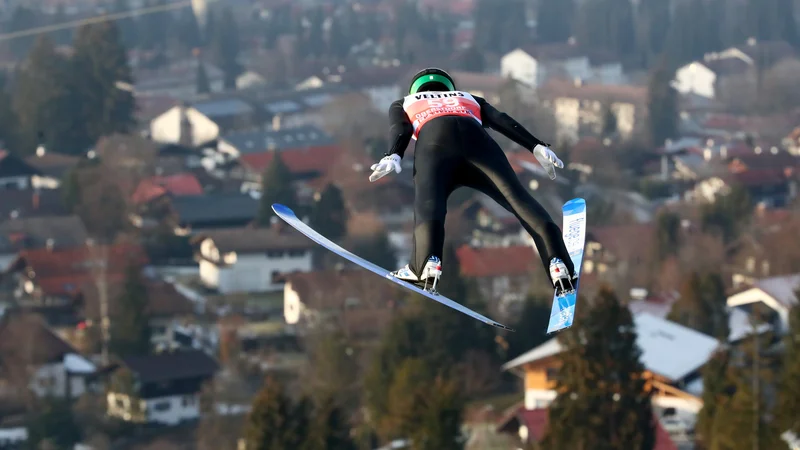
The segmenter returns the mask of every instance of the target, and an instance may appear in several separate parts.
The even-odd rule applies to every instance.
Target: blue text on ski
[[[563,296],[554,295],[550,318],[547,331],[548,334],[556,332],[572,326],[574,319],[576,303],[580,281],[580,276],[584,253],[586,233],[586,201],[581,198],[576,198],[565,203],[562,208],[563,220],[563,227],[562,231],[566,247],[573,262],[575,273],[579,278],[575,283],[573,291]]]
[[[513,329],[488,318],[462,305],[443,296],[430,293],[411,284],[398,279],[391,275],[389,271],[367,261],[337,245],[314,230],[297,217],[291,209],[281,204],[273,204],[272,207],[274,211],[280,218],[318,244],[354,263],[407,289],[411,290],[487,324],[502,329],[513,331]]]

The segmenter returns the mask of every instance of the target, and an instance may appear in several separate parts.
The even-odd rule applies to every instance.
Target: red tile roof
[[[170,194],[175,196],[190,195],[199,195],[203,194],[203,189],[197,177],[189,173],[185,173],[166,176],[159,176],[150,178],[142,181],[137,188],[131,199],[136,203],[145,203],[150,201],[163,195]]]
[[[731,174],[731,179],[735,182],[744,186],[751,187],[779,184],[784,184],[787,180],[787,175],[785,171],[780,169],[762,169],[758,170],[747,170],[743,172]]]
[[[522,275],[530,274],[534,271],[541,269],[541,261],[531,246],[483,247],[476,248],[464,245],[456,251],[463,275],[471,277],[492,277]]]
[[[43,292],[50,295],[72,295],[76,293],[80,286],[93,281],[91,262],[92,254],[89,247],[82,246],[73,248],[52,251],[44,249],[22,251],[18,256],[17,263],[13,263],[11,267],[16,266],[21,262],[34,273],[33,279]],[[144,264],[148,261],[143,249],[139,245],[125,244],[109,247],[109,259],[107,269],[107,276],[112,280],[121,279],[128,263],[133,261],[139,264]]]
[[[315,172],[323,174],[342,156],[343,150],[338,146],[324,146],[299,149],[282,150],[279,153],[283,161],[293,173],[302,173]],[[260,173],[269,166],[275,153],[271,151],[260,153],[256,153],[244,155],[240,158],[242,164],[252,171]]]

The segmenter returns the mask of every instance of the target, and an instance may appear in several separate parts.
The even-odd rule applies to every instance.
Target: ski
[[[420,288],[410,283],[401,280],[391,275],[390,271],[376,265],[344,249],[317,232],[297,217],[291,209],[282,204],[272,204],[273,211],[284,221],[313,241],[340,256],[380,276],[390,280],[398,285],[415,292],[491,326],[510,331],[515,330],[486,317],[456,302],[441,295]]]
[[[547,333],[550,334],[568,328],[573,324],[580,280],[580,276],[584,253],[586,233],[586,201],[581,198],[576,198],[565,203],[562,208],[563,220],[563,226],[562,230],[564,241],[573,263],[575,273],[578,277],[571,291],[560,296],[557,291],[554,296]]]

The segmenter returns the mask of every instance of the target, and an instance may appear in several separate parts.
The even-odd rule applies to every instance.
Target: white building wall
[[[150,126],[151,139],[158,143],[169,143],[176,144],[180,141],[181,123],[181,106],[176,106],[165,112],[151,121]],[[213,140],[219,137],[220,130],[218,125],[210,119],[198,111],[192,108],[186,108],[185,112],[188,119],[192,126],[192,145],[199,145]]]
[[[539,66],[536,60],[527,53],[521,49],[516,49],[501,57],[501,76],[510,78],[533,87],[537,87]]]
[[[681,94],[688,94],[692,93],[710,99],[715,98],[715,92],[716,74],[701,63],[697,62],[692,62],[676,70],[675,87]]]
[[[199,393],[182,396],[168,396],[143,400],[139,400],[139,406],[145,414],[146,422],[172,426],[182,422],[197,419],[200,415],[200,397]],[[127,421],[132,421],[131,408],[132,399],[125,394],[109,393],[107,397],[107,415]]]
[[[146,400],[145,404],[147,413],[147,420],[151,423],[158,423],[166,425],[176,425],[182,422],[197,419],[200,415],[200,403],[199,394],[191,394],[184,396],[172,396]]]
[[[67,375],[65,367],[63,363],[55,363],[42,366],[34,372],[28,387],[39,397],[52,396],[62,398],[67,395]],[[76,398],[82,395],[86,392],[87,388],[85,381],[81,376],[73,375],[70,380],[71,397]]]
[[[308,272],[312,270],[311,252],[307,251],[297,257],[287,255],[271,257],[265,254],[245,255],[238,255],[236,262],[232,265],[219,270],[218,289],[220,293],[243,292],[262,292],[277,291],[283,288],[283,283],[272,283],[274,274],[283,274],[297,271]]]

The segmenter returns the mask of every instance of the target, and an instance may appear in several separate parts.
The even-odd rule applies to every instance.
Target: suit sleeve
[[[389,120],[390,124],[389,133],[389,154],[397,154],[402,158],[407,147],[413,135],[414,129],[403,107],[402,100],[397,100],[390,105],[389,112]]]
[[[531,151],[537,145],[550,146],[533,135],[514,119],[507,114],[498,110],[484,99],[477,96],[473,96],[480,106],[481,110],[481,116],[484,126],[495,130],[519,145]]]

